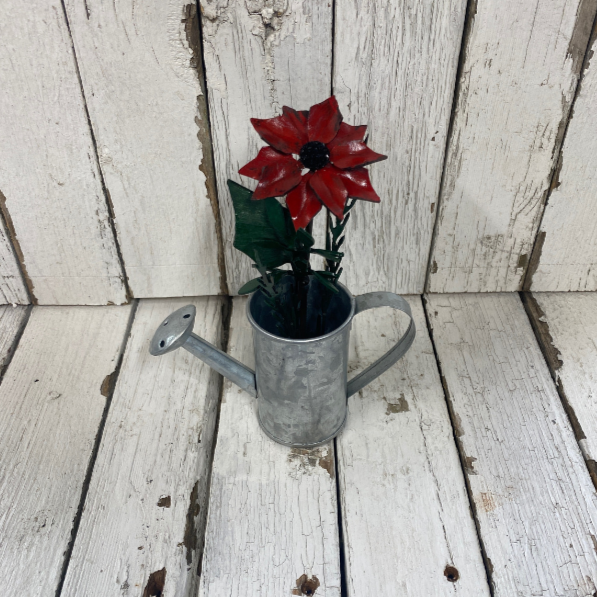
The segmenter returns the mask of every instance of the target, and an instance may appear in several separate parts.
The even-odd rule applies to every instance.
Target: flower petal
[[[309,112],[308,123],[308,141],[318,141],[325,144],[329,143],[336,135],[339,129],[342,119],[335,96],[334,95],[322,102],[311,107]]]
[[[302,146],[308,142],[307,126],[308,112],[298,111],[284,105],[283,110],[283,114],[293,125],[297,132],[298,137]]]
[[[264,146],[259,152],[256,158],[248,163],[239,170],[239,174],[258,180],[260,179],[264,167],[271,165],[279,161],[294,160],[291,156],[280,152],[269,146]]]
[[[300,184],[287,194],[286,200],[286,204],[290,212],[295,229],[306,228],[309,223],[322,208],[322,204],[315,193],[308,184],[312,174],[308,173],[303,178]]]
[[[344,215],[344,208],[348,195],[347,191],[340,176],[340,170],[329,165],[314,172],[309,182],[311,187],[315,192],[322,203],[339,219],[343,219]]]
[[[287,115],[283,115],[269,119],[260,119],[252,118],[251,122],[258,134],[263,140],[276,149],[286,154],[298,154],[303,144],[299,132],[295,127],[292,121]]]
[[[339,128],[337,135],[327,145],[330,150],[335,146],[352,141],[363,141],[365,136],[367,127],[366,125],[353,126],[342,122]]]
[[[285,195],[301,182],[301,167],[298,161],[291,159],[284,161],[279,161],[264,168],[258,185],[251,198],[256,200]]]
[[[357,168],[350,170],[342,170],[340,175],[347,191],[349,197],[375,202],[380,202],[380,198],[372,187],[369,176],[369,172],[364,168]]]
[[[358,141],[351,141],[336,146],[330,150],[330,159],[333,164],[339,168],[352,168],[366,165],[387,159],[387,156],[372,151],[365,143]]]

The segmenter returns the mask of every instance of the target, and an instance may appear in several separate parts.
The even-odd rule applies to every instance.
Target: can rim
[[[246,306],[246,316],[253,328],[262,334],[268,337],[281,342],[286,342],[296,344],[307,344],[316,342],[327,339],[341,332],[351,321],[354,316],[356,305],[355,297],[351,293],[343,284],[337,282],[337,286],[349,297],[351,305],[349,313],[345,321],[332,331],[320,336],[304,339],[294,339],[278,336],[265,330],[256,322],[251,313],[251,303],[256,293],[253,293],[249,299]]]

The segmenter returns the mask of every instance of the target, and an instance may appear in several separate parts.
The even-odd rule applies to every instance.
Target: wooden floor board
[[[541,351],[519,295],[428,295],[426,306],[449,407],[449,415],[420,299],[409,298],[419,332],[413,348],[397,365],[350,400],[348,424],[337,440],[338,476],[345,559],[345,583],[348,595],[438,595],[486,596],[501,597],[516,595],[587,597],[597,592],[597,496],[582,455],[591,463],[595,457],[595,427],[597,295],[534,293],[534,317],[540,342],[551,349]],[[333,444],[309,451],[286,448],[269,440],[258,427],[254,398],[225,381],[210,490],[207,496],[221,377],[182,349],[157,359],[146,351],[158,322],[189,299],[141,300],[119,373],[61,596],[176,595],[191,597],[304,595],[341,596],[341,578],[336,475]],[[120,359],[130,320],[131,307],[34,307],[12,360],[12,349],[29,314],[26,307],[1,306],[0,311],[0,369],[10,361],[0,388],[0,567],[7,594],[55,597],[95,440],[105,407],[110,377]],[[402,330],[401,316],[388,310],[360,314],[354,324],[349,377],[376,358]],[[244,312],[246,298],[233,301],[229,352],[252,367],[252,334]],[[223,297],[194,299],[198,308],[197,333],[217,344],[221,338]],[[546,359],[566,401],[564,406],[546,364]],[[474,521],[467,506],[467,490],[472,499]],[[463,475],[452,432],[465,470]]]
[[[527,304],[548,363],[553,376],[557,382],[578,441],[595,483],[597,482],[597,293],[534,293],[526,296],[531,300]]]
[[[463,474],[420,297],[409,297],[417,328],[417,337],[411,349],[395,366],[349,400],[349,413],[346,428],[337,439],[348,595],[391,597],[398,595],[489,597],[489,590],[474,521],[471,515]],[[407,318],[389,309],[364,312],[355,319],[351,336],[351,376],[382,354],[405,330]]]
[[[196,596],[206,505],[205,500],[221,376],[182,348],[158,358],[148,354],[149,342],[156,328],[169,313],[191,302],[197,307],[196,333],[216,345],[221,342],[223,298],[208,297],[197,299],[165,299],[140,301],[107,419],[82,518],[63,588],[62,597],[95,596]]]
[[[495,597],[526,595],[584,597],[597,592],[597,556],[595,547],[597,534],[597,497],[573,432],[518,294],[462,295],[428,295],[427,307],[435,344],[450,401],[457,439],[465,467]]]
[[[35,597],[54,597],[60,578],[90,458],[106,403],[106,381],[116,368],[125,338],[131,306],[118,307],[35,307],[0,387],[0,574],[3,580],[3,591],[8,595]],[[9,313],[4,313],[0,320],[1,327]]]
[[[223,393],[217,442],[214,458],[207,529],[199,595],[203,597],[239,596],[273,597],[314,594],[327,597],[340,597],[340,571],[334,459],[332,443],[312,450],[291,449],[275,443],[266,437],[259,427],[256,416],[255,399],[226,380]],[[229,354],[253,367],[253,353],[251,329],[245,315],[245,298],[235,298],[229,340]]]

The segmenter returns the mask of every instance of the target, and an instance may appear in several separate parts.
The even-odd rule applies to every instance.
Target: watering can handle
[[[348,382],[347,389],[347,397],[351,396],[370,383],[397,362],[410,348],[416,335],[416,330],[410,307],[406,300],[396,294],[388,292],[374,292],[365,294],[356,297],[355,315],[369,309],[387,306],[404,312],[410,319],[409,327],[401,338],[389,351],[359,374]]]

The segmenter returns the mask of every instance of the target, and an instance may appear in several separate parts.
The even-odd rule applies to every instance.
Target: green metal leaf
[[[333,281],[335,281],[337,276],[335,273],[327,271],[319,271],[317,272],[320,276],[324,276],[327,279]]]
[[[276,199],[271,200],[267,199],[266,210],[267,218],[280,242],[290,248],[294,247],[295,237],[295,232],[289,210],[281,205]]]
[[[300,228],[296,233],[296,240],[301,242],[306,248],[310,248],[314,245],[315,241],[312,235],[304,229]]]
[[[327,280],[325,276],[321,275],[323,273],[318,271],[314,271],[314,276],[327,288],[335,294],[339,293],[339,289],[333,284]]]
[[[331,261],[340,262],[344,256],[344,253],[339,252],[320,249],[312,249],[311,252],[319,255]]]
[[[260,288],[261,284],[261,278],[255,278],[246,283],[238,290],[238,294],[241,295],[250,294],[254,292]]]
[[[274,197],[256,201],[252,201],[252,191],[230,180],[228,183],[235,213],[235,234],[234,247],[247,255],[256,262],[256,250],[264,267],[270,269],[290,262],[292,255],[289,245],[288,226],[284,209]]]

